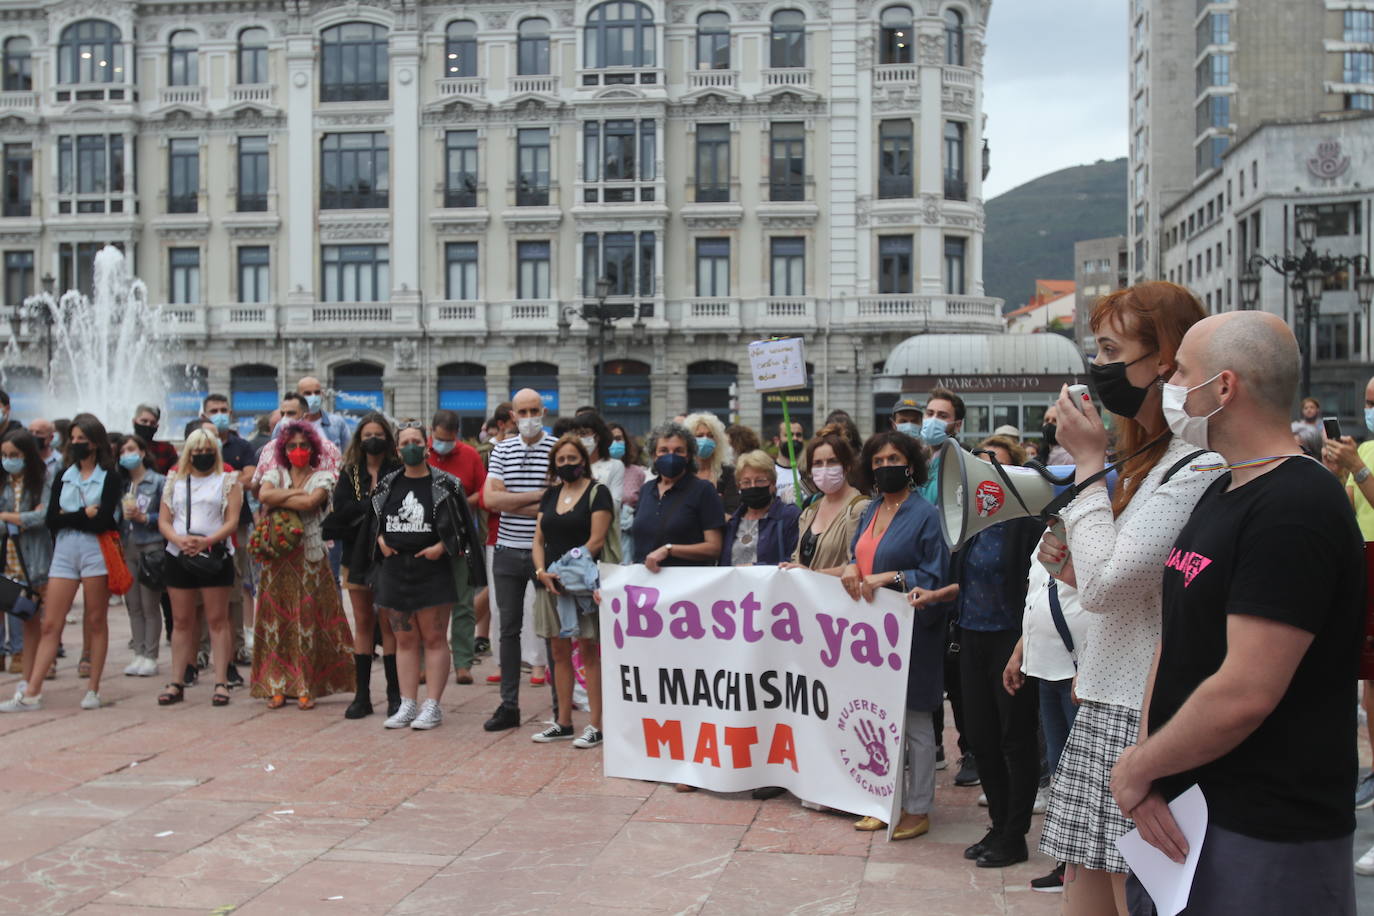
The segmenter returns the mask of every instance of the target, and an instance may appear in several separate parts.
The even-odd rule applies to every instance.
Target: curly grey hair
[[[684,425],[671,421],[665,421],[652,429],[648,437],[647,448],[650,459],[654,456],[659,440],[674,437],[682,439],[686,445],[688,462],[695,460],[696,456],[696,441],[694,436]]]

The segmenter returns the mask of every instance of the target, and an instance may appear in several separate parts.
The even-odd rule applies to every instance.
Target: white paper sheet
[[[1131,869],[1153,899],[1158,916],[1175,916],[1187,906],[1195,871],[1201,854],[1208,821],[1207,803],[1200,787],[1194,785],[1176,798],[1169,806],[1174,818],[1186,840],[1189,850],[1184,863],[1180,865],[1146,842],[1137,828],[1117,840],[1116,844]]]

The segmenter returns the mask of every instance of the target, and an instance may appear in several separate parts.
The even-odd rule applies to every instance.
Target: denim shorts
[[[108,572],[97,536],[88,532],[77,531],[72,529],[63,529],[57,534],[49,575],[50,579],[60,578],[74,580],[90,577],[106,576]]]

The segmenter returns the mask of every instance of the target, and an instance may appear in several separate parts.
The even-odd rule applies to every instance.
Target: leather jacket
[[[434,504],[435,528],[449,555],[455,563],[462,557],[468,565],[468,585],[474,589],[487,585],[482,543],[467,497],[459,480],[446,472],[430,467]],[[381,479],[371,496],[368,513],[363,529],[367,536],[357,538],[349,565],[349,582],[358,585],[370,585],[370,570],[380,561],[380,548],[377,543],[380,532],[382,515],[392,486],[397,477],[404,473],[404,468],[398,468]]]

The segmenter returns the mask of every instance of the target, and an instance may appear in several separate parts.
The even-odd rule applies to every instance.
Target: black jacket
[[[55,476],[47,509],[46,524],[49,531],[54,537],[61,529],[71,529],[96,534],[117,529],[116,513],[122,497],[123,478],[116,468],[107,470],[103,485],[99,509],[95,517],[88,517],[84,511],[69,513],[61,510],[60,497],[64,486],[62,478],[65,468]]]
[[[324,537],[329,540],[340,541],[343,547],[343,557],[351,560],[357,540],[365,530],[367,517],[370,510],[370,478],[364,466],[346,465],[340,470],[338,483],[335,489],[331,510],[322,523]],[[403,467],[397,459],[383,460],[378,475],[378,485],[394,471]]]
[[[433,491],[436,530],[448,553],[456,564],[459,557],[465,558],[469,570],[468,584],[475,589],[487,585],[482,545],[466,495],[458,479],[443,471],[430,467]],[[380,532],[380,522],[393,482],[405,469],[397,468],[381,479],[371,496],[366,519],[361,529],[364,535],[356,540],[349,565],[349,582],[359,585],[369,585],[371,568],[380,559],[380,548],[377,543]]]

